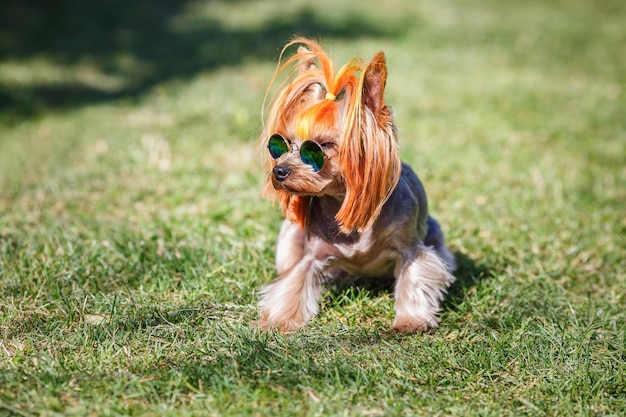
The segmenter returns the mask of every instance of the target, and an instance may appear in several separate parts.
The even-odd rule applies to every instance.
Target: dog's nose
[[[275,177],[277,180],[281,181],[285,180],[290,173],[290,168],[284,165],[277,165],[277,166],[273,168],[273,173]]]

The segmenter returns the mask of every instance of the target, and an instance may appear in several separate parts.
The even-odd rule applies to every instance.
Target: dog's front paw
[[[439,323],[439,319],[436,317],[429,319],[420,318],[405,316],[397,316],[394,321],[392,330],[397,333],[426,333],[429,329],[438,327]]]
[[[268,314],[261,312],[259,321],[251,322],[253,326],[260,328],[264,330],[277,330],[283,334],[291,333],[295,332],[306,325],[305,321],[292,319],[270,320]]]

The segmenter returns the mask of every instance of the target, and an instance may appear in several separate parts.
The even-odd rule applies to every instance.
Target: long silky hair
[[[362,231],[373,224],[399,180],[401,167],[396,138],[396,131],[391,111],[384,103],[384,90],[387,73],[384,54],[380,51],[369,64],[355,57],[336,73],[332,61],[317,42],[311,39],[299,37],[289,42],[281,52],[278,66],[266,92],[266,102],[270,89],[281,73],[292,68],[274,99],[260,141],[263,146],[271,133],[285,131],[289,123],[298,118],[296,127],[298,136],[303,138],[312,137],[311,133],[339,127],[341,132],[338,144],[337,166],[344,179],[346,193],[341,207],[335,217],[343,233]],[[311,197],[294,195],[282,190],[275,191],[269,180],[267,190],[276,192],[284,216],[293,222],[305,225]],[[327,98],[312,105],[308,103],[301,107],[309,86],[319,84],[325,91]],[[296,44],[301,45],[295,54],[281,64],[282,56],[288,48]],[[271,161],[267,157],[266,164],[271,173]]]

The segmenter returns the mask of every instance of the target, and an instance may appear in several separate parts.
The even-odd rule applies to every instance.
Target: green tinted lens
[[[268,148],[271,156],[274,160],[278,158],[285,153],[289,152],[289,146],[286,140],[279,134],[275,134],[270,137],[268,144]]]
[[[302,143],[300,150],[300,155],[303,162],[307,164],[312,166],[316,173],[318,171],[323,167],[324,161],[324,154],[322,150],[318,144],[312,141],[306,141]]]

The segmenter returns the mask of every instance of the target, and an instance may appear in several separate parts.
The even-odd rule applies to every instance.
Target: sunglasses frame
[[[322,147],[316,142],[312,140],[306,140],[300,145],[298,149],[301,161],[312,167],[316,173],[322,169],[327,158],[323,151]],[[286,153],[293,152],[293,148],[297,148],[296,144],[291,143],[283,136],[277,133],[271,135],[268,141],[268,150],[272,158],[275,160],[279,158]],[[276,146],[272,146],[272,141],[280,140],[284,145],[284,149],[281,144],[279,150]]]

